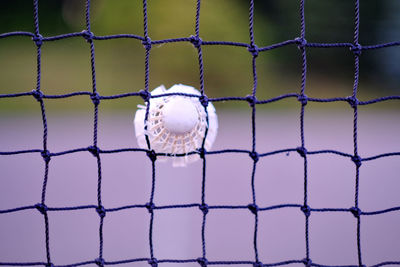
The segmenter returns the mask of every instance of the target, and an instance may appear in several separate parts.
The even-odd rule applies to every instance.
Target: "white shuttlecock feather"
[[[134,123],[137,140],[140,147],[147,149],[146,135],[148,136],[151,147],[156,153],[164,153],[172,155],[181,154],[186,154],[182,157],[173,157],[173,167],[182,167],[201,158],[198,154],[194,154],[188,155],[189,152],[193,152],[201,148],[204,137],[207,127],[207,115],[202,104],[197,97],[192,97],[173,95],[164,97],[152,98],[149,101],[149,114],[145,125],[146,106],[142,105],[138,105],[138,109],[135,116]],[[218,126],[218,122],[215,109],[210,101],[207,107],[208,118],[209,122],[207,135],[204,146],[206,150],[210,149],[216,137]],[[187,85],[177,84],[166,90],[162,84],[151,92],[152,96],[170,93],[183,93],[196,95],[200,95],[199,91],[192,87]],[[162,156],[158,159],[166,160],[169,156]]]

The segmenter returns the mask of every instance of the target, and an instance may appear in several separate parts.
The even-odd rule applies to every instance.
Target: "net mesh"
[[[43,149],[37,149],[0,152],[2,156],[30,153],[40,153],[45,163],[45,171],[43,179],[41,202],[35,205],[18,207],[4,210],[0,210],[0,214],[13,213],[24,210],[35,209],[43,215],[45,231],[46,262],[4,262],[0,261],[0,265],[25,266],[41,265],[54,266],[50,252],[48,212],[95,209],[99,216],[99,245],[98,258],[88,261],[71,263],[67,266],[77,266],[93,264],[100,266],[138,262],[155,267],[162,263],[184,264],[189,263],[197,263],[201,266],[216,265],[232,265],[277,266],[301,263],[307,266],[327,266],[312,262],[309,247],[309,218],[312,212],[337,212],[350,213],[355,216],[358,265],[348,266],[363,266],[360,227],[363,216],[373,216],[400,210],[400,206],[369,212],[362,211],[359,207],[359,170],[363,162],[391,156],[400,156],[400,152],[391,152],[363,158],[358,154],[357,135],[357,111],[360,106],[391,100],[400,101],[400,95],[394,95],[363,101],[357,100],[357,94],[359,75],[359,61],[362,51],[395,46],[400,46],[400,41],[367,46],[359,45],[359,0],[355,0],[354,21],[354,37],[352,43],[310,43],[305,40],[306,27],[304,11],[304,0],[299,0],[300,24],[300,34],[297,38],[268,46],[258,47],[255,42],[253,27],[254,17],[254,1],[250,0],[249,15],[249,43],[218,41],[205,41],[200,38],[200,4],[201,0],[197,0],[194,35],[182,38],[155,40],[151,40],[148,31],[147,0],[143,0],[144,36],[125,34],[98,36],[91,32],[90,9],[90,0],[86,0],[86,29],[81,32],[69,33],[56,36],[44,37],[39,33],[38,0],[34,0],[34,32],[11,32],[0,34],[0,38],[16,36],[31,37],[37,48],[37,82],[34,91],[14,94],[2,94],[0,98],[13,98],[27,96],[32,96],[40,104],[43,126]],[[206,151],[203,142],[202,147],[190,153],[200,155],[203,163],[202,172],[202,188],[201,203],[166,206],[155,206],[154,201],[157,156],[162,156],[153,151],[148,141],[148,149],[130,148],[111,150],[104,150],[98,147],[98,112],[100,101],[131,97],[142,97],[145,102],[149,102],[152,97],[161,97],[163,95],[153,96],[149,93],[149,56],[153,45],[176,42],[189,42],[197,49],[198,57],[201,96],[181,94],[190,97],[198,97],[203,106],[207,107],[209,101],[239,101],[248,102],[252,110],[251,122],[252,128],[252,150],[233,149]],[[137,92],[107,96],[99,95],[96,86],[95,51],[94,40],[108,40],[117,38],[131,38],[142,42],[145,49],[145,89]],[[41,89],[41,47],[44,42],[50,42],[72,37],[84,37],[89,44],[91,56],[92,91],[83,91],[59,95],[47,95]],[[107,208],[102,205],[102,178],[101,155],[105,153],[118,153],[128,151],[146,153],[152,164],[152,186],[148,204],[137,204],[115,208]],[[97,186],[97,205],[60,207],[50,207],[46,205],[46,189],[51,158],[83,151],[90,152],[97,160],[98,177]],[[207,98],[204,87],[202,47],[207,45],[238,46],[248,50],[252,56],[253,83],[252,94],[246,97]],[[347,158],[353,162],[356,173],[354,179],[355,187],[354,206],[342,209],[328,208],[315,209],[308,205],[307,159],[309,155],[331,153]],[[56,99],[73,97],[78,95],[86,95],[91,98],[94,108],[93,141],[91,146],[78,149],[56,152],[49,151],[47,144],[47,123],[44,99]],[[246,261],[207,261],[207,252],[205,231],[207,214],[210,209],[248,209],[254,217],[254,232],[253,241],[254,259]],[[286,204],[264,207],[257,206],[254,179],[259,158],[292,151],[297,153],[304,159],[304,202],[300,204]],[[153,250],[153,226],[154,214],[159,209],[179,209],[182,208],[197,208],[203,213],[201,233],[202,253],[198,258],[188,259],[158,259]],[[305,247],[304,258],[272,263],[263,263],[259,260],[258,245],[258,221],[259,213],[278,209],[299,208],[305,215]],[[304,130],[304,112],[308,101],[315,102],[346,102],[350,104],[354,112],[353,136],[354,154],[349,154],[334,150],[307,151]],[[240,153],[248,154],[253,161],[251,177],[252,200],[251,204],[240,206],[213,206],[206,203],[205,191],[207,154]],[[348,97],[326,98],[312,98],[306,96],[307,48],[331,48],[333,47],[349,48],[354,56],[354,83],[352,95]],[[107,213],[136,208],[147,209],[150,214],[149,231],[149,241],[150,257],[126,259],[118,261],[109,261],[103,258],[103,223]],[[295,148],[259,153],[256,148],[256,107],[288,98],[296,98],[301,105],[300,114],[300,145]],[[301,79],[301,89],[299,93],[292,93],[273,98],[261,100],[256,98],[257,82],[256,58],[260,53],[290,45],[298,46],[302,58]],[[374,267],[389,265],[400,265],[400,261],[377,263]]]

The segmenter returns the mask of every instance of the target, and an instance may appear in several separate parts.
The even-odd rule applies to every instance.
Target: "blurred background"
[[[144,49],[140,41],[131,38],[106,41],[95,41],[97,81],[100,94],[107,95],[137,91],[144,87]],[[43,45],[42,88],[47,94],[59,94],[72,91],[91,90],[90,53],[88,45],[83,38],[73,38],[54,42],[47,42]],[[250,93],[252,87],[251,56],[245,48],[222,46],[204,46],[205,81],[206,93],[211,97],[232,95],[244,96]],[[349,96],[352,92],[353,72],[353,55],[347,47],[326,49],[308,49],[308,72],[307,95],[315,97]],[[308,42],[352,42],[354,29],[354,7],[352,1],[328,1],[308,0],[306,4],[306,38]],[[261,54],[256,61],[259,79],[258,98],[263,99],[290,92],[300,92],[301,60],[299,52],[295,44]],[[174,84],[181,83],[199,87],[198,61],[196,51],[190,43],[157,45],[151,50],[150,67],[150,87],[154,88],[163,83],[168,87]],[[238,0],[206,1],[202,3],[200,27],[202,40],[216,40],[249,42],[248,17],[248,1]],[[299,37],[300,28],[298,2],[289,0],[279,0],[262,1],[255,1],[255,32],[256,44],[260,47]],[[363,99],[398,93],[400,80],[400,54],[398,46],[379,50],[364,51],[361,59],[359,97]],[[5,63],[1,73],[1,93],[29,91],[35,87],[35,69],[36,63],[35,46],[29,37],[14,37],[0,40],[0,60]],[[92,2],[92,31],[97,35],[128,33],[143,35],[142,1],[134,0],[104,1],[97,0]],[[173,0],[166,5],[160,0],[152,0],[149,5],[149,35],[154,40],[178,37],[188,37],[194,33],[195,6],[192,0]],[[361,7],[360,44],[368,45],[400,40],[399,25],[400,2],[391,0],[363,0]],[[84,13],[86,4],[80,0],[57,1],[42,0],[39,7],[40,31],[43,36],[50,36],[72,32],[79,32],[85,29]],[[19,30],[33,32],[32,3],[26,0],[1,1],[0,33]],[[112,102],[109,106],[113,109],[131,109],[136,98]],[[0,106],[17,112],[22,110],[15,101],[8,101]],[[87,108],[86,97],[76,97],[74,101],[74,108]],[[36,108],[34,101],[26,101],[25,108]],[[59,100],[58,109],[65,109],[69,107]],[[281,101],[285,108],[294,106]]]
[[[43,43],[41,87],[45,94],[59,94],[92,90],[89,45],[82,37]],[[140,41],[132,39],[118,39],[95,42],[97,87],[101,96],[140,91],[144,86],[144,49]],[[46,203],[52,207],[97,204],[97,167],[95,159],[87,151],[51,158]],[[149,202],[151,165],[144,153],[102,154],[103,188],[103,205],[108,208]],[[94,210],[49,213],[51,255],[54,265],[69,264],[98,258],[98,216]],[[314,263],[330,265],[357,265],[356,220],[349,213],[312,213],[310,220],[310,256]],[[350,159],[329,154],[309,155],[309,201],[312,208],[349,208],[354,206],[355,167]],[[48,122],[48,148],[54,152],[90,146],[93,141],[93,104],[87,95],[57,100],[44,100]],[[246,48],[223,46],[203,46],[205,90],[208,97],[247,96],[252,90],[251,55]],[[260,213],[258,244],[261,262],[268,263],[305,258],[304,216],[297,207]],[[255,260],[252,244],[254,217],[248,210],[214,210],[209,212],[206,226],[207,256],[209,260]],[[201,213],[197,208],[156,211],[154,229],[155,258],[185,259],[201,257]],[[286,203],[303,204],[303,160],[296,152],[263,158],[258,162],[256,177],[257,204],[262,207]],[[223,154],[207,156],[206,201],[208,205],[247,205],[252,201],[250,184],[252,161],[246,154]],[[347,103],[307,103],[305,119],[305,142],[308,150],[334,149],[353,154],[353,111]],[[349,48],[309,49],[307,51],[308,70],[306,92],[309,97],[345,97],[353,94],[354,58]],[[13,213],[0,214],[0,263],[45,261],[44,219],[35,209]],[[45,164],[38,153],[0,157],[0,210],[39,203]],[[0,151],[9,151],[42,148],[42,128],[40,108],[35,98],[30,97],[0,98]],[[104,259],[110,261],[149,256],[148,239],[149,216],[146,210],[132,209],[107,214],[104,226]],[[400,150],[400,106],[398,101],[388,101],[359,107],[358,141],[361,158]],[[300,105],[296,99],[288,99],[257,107],[257,151],[261,153],[300,146],[299,116]],[[299,50],[294,44],[258,54],[257,62],[258,82],[257,98],[265,99],[288,93],[300,93],[301,61]],[[306,24],[306,38],[308,42],[352,42],[354,29],[354,2],[345,0],[307,0],[305,8]],[[249,42],[248,0],[202,0],[199,36],[204,40]],[[163,84],[168,88],[174,84],[181,83],[200,88],[197,52],[189,42],[153,46],[150,57],[150,89]],[[362,100],[400,94],[400,46],[363,51],[360,60],[360,80],[358,98]],[[399,183],[400,159],[396,156],[362,163],[360,177],[360,208],[364,211],[375,211],[400,205]],[[29,37],[0,38],[0,94],[27,92],[36,87],[36,46]],[[291,0],[255,0],[255,43],[261,47],[298,37],[300,30],[299,2]],[[380,215],[362,217],[361,239],[364,264],[370,266],[379,262],[400,260],[400,212],[392,212]],[[99,148],[106,149],[137,147],[132,123],[137,104],[144,102],[138,96],[120,99],[102,101],[99,107]],[[194,35],[196,0],[149,0],[148,5],[149,33],[152,40]],[[167,163],[157,163],[155,201],[156,205],[199,203],[201,195],[201,162],[185,168],[173,168]],[[360,44],[370,45],[400,40],[400,2],[395,0],[360,0]],[[127,33],[143,35],[142,0],[93,0],[92,5],[92,32],[96,35]],[[247,103],[220,102],[215,104],[219,118],[219,132],[213,149],[237,148],[250,150],[251,146],[251,111]],[[39,0],[40,32],[44,37],[85,30],[85,0]],[[15,31],[34,31],[32,1],[22,0],[0,2],[0,33]],[[143,263],[131,263],[127,266],[148,266]],[[199,266],[187,263],[179,266]],[[164,263],[160,266],[176,266]]]

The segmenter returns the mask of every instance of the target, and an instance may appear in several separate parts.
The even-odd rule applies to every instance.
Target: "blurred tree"
[[[340,0],[321,1],[317,0],[307,0],[305,8],[306,32],[306,40],[310,42],[331,43],[343,42],[352,43],[354,35],[354,1]],[[363,45],[370,45],[400,40],[400,16],[400,2],[391,0],[361,0],[360,5],[360,20],[359,43]],[[393,47],[384,49],[363,52],[361,62],[362,81],[370,86],[366,90],[379,87],[381,91],[384,87],[387,91],[399,91],[400,75],[400,49]],[[278,42],[294,38],[300,35],[300,24],[299,1],[283,0],[255,0],[256,6],[257,18],[271,25],[274,42]],[[309,65],[314,72],[322,72],[335,73],[335,78],[350,79],[349,75],[354,69],[354,59],[345,48],[333,48],[328,51],[324,49],[313,49],[308,58]],[[275,60],[291,62],[297,51],[278,51]],[[285,64],[287,71],[297,72],[296,65]]]
[[[11,1],[0,1],[0,32],[21,31],[27,31],[32,32],[34,31],[33,8],[32,1],[22,0],[15,0]],[[44,1],[40,1],[39,9],[40,17],[39,15],[40,25],[44,26],[46,34],[52,34],[63,31],[66,32],[70,29],[61,16],[60,15],[63,5],[63,1],[54,1],[46,0]]]
[[[138,40],[117,40],[110,41],[95,41],[98,73],[102,73],[98,78],[104,93],[115,93],[115,87],[133,91],[143,86],[143,74],[144,50]],[[251,54],[243,47],[213,46],[203,46],[207,92],[210,96],[243,95],[248,94],[252,87]],[[305,8],[306,26],[306,38],[308,42],[353,42],[354,26],[354,0],[307,0]],[[249,0],[202,0],[200,27],[200,36],[205,40],[231,41],[249,43]],[[197,52],[190,43],[175,43],[154,46],[150,56],[151,88],[163,84],[167,86],[182,82],[198,87],[199,76]],[[265,46],[298,37],[300,33],[299,1],[289,0],[255,0],[255,38],[258,46]],[[297,93],[300,58],[298,50],[292,46],[261,53],[257,60],[260,99],[288,91]],[[196,7],[196,0],[148,0],[148,24],[150,37],[154,40],[194,35]],[[143,36],[143,8],[141,0],[93,0],[91,7],[92,31],[97,35],[128,33]],[[360,0],[360,44],[367,45],[399,40],[400,14],[400,2],[395,0]],[[40,33],[45,36],[85,30],[85,0],[39,0]],[[400,75],[400,48],[394,47],[363,52],[361,62],[361,82],[369,88],[387,88],[399,91]],[[309,49],[308,60],[312,80],[315,73],[324,75],[321,84],[351,80],[354,66],[353,54],[345,48]],[[86,61],[88,57],[87,43],[77,39],[73,49],[69,41],[54,42],[43,47],[43,57],[52,58],[44,63],[63,62],[62,67],[45,69],[47,77],[64,77],[65,81],[72,77],[89,76],[90,68],[82,69],[76,68],[77,60]],[[26,68],[11,69],[2,75],[7,75],[0,87],[5,88],[16,88],[21,91],[27,90],[12,80],[32,80],[32,69],[34,65],[34,55],[28,59],[25,55],[34,51],[34,45],[25,38],[9,38],[0,40],[2,61],[10,60]],[[1,0],[0,5],[0,32],[21,31],[34,32],[32,0]],[[87,89],[87,83],[77,79],[71,86],[76,90]],[[58,82],[60,87],[69,87],[55,79],[54,83]],[[23,74],[22,69],[31,72]]]

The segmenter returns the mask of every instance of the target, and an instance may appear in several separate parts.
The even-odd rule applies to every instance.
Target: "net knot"
[[[353,53],[356,56],[360,56],[362,52],[362,46],[358,43],[354,44],[350,47],[350,49]]]
[[[300,156],[304,158],[306,157],[307,153],[307,149],[304,147],[298,147],[296,148],[297,154],[298,152]]]
[[[302,48],[304,48],[307,44],[307,43],[306,39],[301,37],[297,37],[296,39],[295,37],[295,41],[299,49]]]
[[[96,207],[96,211],[100,217],[100,218],[104,218],[106,215],[106,211],[104,207],[100,205],[101,206]]]
[[[259,154],[255,151],[253,151],[249,153],[249,155],[253,160],[254,162],[258,162],[259,158]]]
[[[97,106],[100,104],[100,97],[98,93],[92,93],[90,97],[94,105]]]
[[[157,158],[157,155],[155,151],[153,150],[149,150],[151,151],[147,151],[146,153],[149,158],[152,162],[155,162]]]
[[[208,260],[205,258],[197,258],[197,262],[199,263],[201,267],[206,267],[208,264]]]
[[[309,217],[311,213],[311,208],[307,205],[305,205],[300,208],[303,213],[304,213],[306,217]]]
[[[142,44],[146,50],[150,50],[152,47],[152,42],[150,38],[151,37],[146,37],[145,40],[142,41]]]
[[[205,204],[201,204],[199,207],[199,208],[203,213],[205,215],[208,213],[209,209],[208,205],[204,203]]]
[[[251,95],[247,95],[246,97],[246,101],[248,102],[251,107],[254,107],[257,101],[256,97]]]
[[[311,259],[307,258],[306,258],[302,260],[303,264],[307,267],[308,267],[312,266],[312,262]]]
[[[358,99],[357,98],[353,96],[350,96],[346,98],[347,101],[353,109],[357,107],[359,103]]]
[[[353,157],[351,158],[353,162],[354,162],[357,167],[360,167],[362,164],[362,158],[360,156],[356,155],[353,155],[355,156],[351,156]]]
[[[35,43],[37,47],[40,47],[43,43],[43,36],[39,34],[38,34],[34,36],[33,35],[32,39]]]
[[[200,47],[202,44],[202,39],[199,37],[195,36],[191,35],[193,36],[190,36],[190,41],[194,46],[196,48],[200,48]]]
[[[262,262],[257,261],[257,263],[256,261],[253,265],[253,267],[263,267],[263,266]]]
[[[248,47],[248,51],[254,56],[252,57],[257,57],[259,53],[259,49],[257,45],[253,44]]]
[[[48,163],[51,159],[51,155],[49,151],[47,150],[43,150],[42,152],[41,150],[41,155],[45,162]]]
[[[47,213],[48,209],[46,205],[42,203],[39,203],[35,205],[35,207],[41,214],[45,215]]]
[[[255,204],[250,204],[246,207],[255,215],[257,214],[259,209],[257,205]]]
[[[42,101],[43,96],[44,96],[42,92],[39,90],[35,89],[33,90],[32,91],[32,95],[36,100],[40,102],[41,101]]]
[[[86,149],[95,157],[98,157],[100,153],[100,149],[96,146],[90,146]]]
[[[52,263],[46,263],[46,265],[44,266],[49,267],[54,267],[54,264]]]
[[[208,105],[209,101],[207,96],[205,95],[201,95],[199,98],[200,103],[206,108]]]
[[[303,94],[299,95],[298,96],[298,100],[302,105],[303,106],[307,105],[308,101],[308,99],[307,95]]]
[[[140,89],[139,94],[143,99],[146,103],[147,102],[150,100],[151,96],[150,92],[149,92],[145,90],[141,90]]]
[[[91,32],[87,30],[84,30],[80,33],[82,33],[82,36],[86,41],[90,43],[90,41],[91,43],[94,37],[94,34]]]
[[[155,208],[155,207],[154,203],[150,202],[152,203],[148,202],[150,203],[146,203],[145,206],[149,213],[153,213],[153,211]]]
[[[95,259],[95,264],[100,267],[103,267],[105,264],[105,262],[103,258],[99,258]]]
[[[158,266],[158,262],[156,258],[151,258],[153,259],[148,260],[148,263],[153,267],[157,267]]]
[[[200,158],[203,159],[205,158],[206,151],[205,148],[199,148],[198,151]]]
[[[351,206],[350,211],[353,215],[355,218],[359,218],[361,214],[362,213],[360,209],[356,207],[352,207]]]

